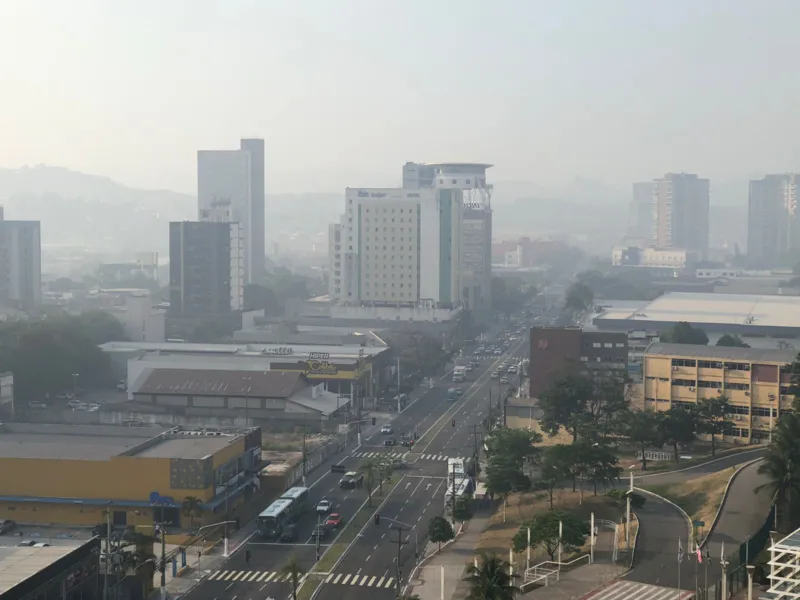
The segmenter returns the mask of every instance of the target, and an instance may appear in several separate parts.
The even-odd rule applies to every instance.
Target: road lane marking
[[[347,584],[351,577],[351,574],[347,574],[342,581],[342,584],[345,585]]]
[[[377,578],[376,576],[372,576],[367,585],[368,587],[372,587],[373,585],[373,584]]]

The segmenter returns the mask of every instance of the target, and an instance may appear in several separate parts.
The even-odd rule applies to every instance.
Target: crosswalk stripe
[[[380,579],[377,583],[376,587],[381,587],[384,581],[385,577],[386,576],[384,576],[380,578]]]
[[[370,576],[368,575],[364,575],[360,583],[361,587],[362,586],[366,585],[366,583]]]
[[[272,572],[268,575],[268,576],[265,581],[268,582],[272,580],[277,574],[278,573]]]
[[[224,580],[226,581],[230,580],[233,576],[235,576],[237,572],[235,571],[231,571],[225,576]]]
[[[341,572],[340,574],[337,574],[333,582],[335,584],[339,582],[339,580],[342,576]]]
[[[233,578],[233,581],[236,581],[246,573],[247,572],[241,571],[240,572],[236,572],[236,574]]]
[[[267,576],[268,572],[262,572],[260,576],[258,577],[257,581],[260,582],[264,579],[265,576]]]
[[[359,575],[355,574],[357,575],[354,575],[350,582],[351,587],[352,586],[354,586],[358,585]]]
[[[373,575],[367,584],[368,587],[372,587],[372,586],[375,581],[377,577]]]
[[[253,581],[258,576],[260,572],[258,571],[254,571],[246,581]],[[244,579],[243,580],[244,582]]]
[[[394,578],[390,577],[387,581],[384,587],[384,588],[388,588],[387,589],[391,587],[394,580]]]
[[[330,583],[330,582],[333,578],[335,574],[334,573],[330,573],[326,579],[325,578],[325,583]]]
[[[223,573],[223,571],[218,570],[216,571],[210,575],[208,579],[211,581],[215,580],[217,577]]]
[[[343,580],[342,579],[342,584],[345,585],[346,585],[349,580],[351,576],[350,574],[347,574]]]

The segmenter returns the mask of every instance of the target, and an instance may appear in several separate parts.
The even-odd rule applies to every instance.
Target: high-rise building
[[[709,238],[709,195],[710,191],[709,180],[698,178],[696,174],[676,173],[668,173],[662,178],[654,180],[653,201],[654,232],[653,241],[657,248],[678,248],[695,251],[703,258],[707,255]]]
[[[230,204],[230,221],[240,223],[244,238],[244,261],[245,283],[259,282],[264,273],[265,261],[265,237],[264,156],[263,140],[253,139],[246,139],[241,141],[242,150],[208,150],[198,151],[198,220],[207,221],[209,212],[222,203]]]
[[[427,302],[437,305],[457,305],[460,301],[458,280],[460,212],[463,208],[456,190],[420,189],[414,191],[390,188],[346,188],[346,210],[340,222],[330,226],[330,297],[344,303],[411,304]]]
[[[408,162],[403,167],[403,188],[410,189],[438,188],[458,190],[459,200],[463,207],[461,214],[459,249],[459,295],[462,303],[470,310],[483,310],[491,308],[491,250],[492,230],[491,197],[493,186],[486,183],[486,171],[491,165],[480,163],[435,163],[423,164]]]
[[[12,221],[3,219],[2,208],[0,206],[0,304],[11,307],[26,310],[41,304],[41,241],[39,221]]]
[[[766,175],[763,179],[750,181],[748,221],[748,239],[747,243],[748,257],[754,265],[767,267],[776,265],[789,254],[800,250],[800,221],[797,217],[798,185],[800,174],[774,174]]]
[[[432,187],[435,176],[435,168],[429,165],[411,162],[407,162],[403,165],[402,182],[403,189],[415,189]]]
[[[209,220],[202,222],[170,222],[170,312],[177,315],[189,316],[222,315],[241,309],[243,305],[244,270],[243,265],[244,236],[239,223]],[[224,209],[220,209],[215,214],[226,216]]]
[[[251,272],[256,281],[260,281],[266,272],[265,260],[266,248],[265,223],[265,160],[264,139],[249,138],[240,140],[240,148],[250,154],[251,200],[251,208],[250,212],[251,222]]]
[[[633,237],[651,242],[653,237],[654,189],[654,182],[637,182],[632,185],[633,195],[630,206],[628,234]]]

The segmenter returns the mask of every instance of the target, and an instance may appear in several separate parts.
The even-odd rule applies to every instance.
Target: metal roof
[[[796,355],[795,350],[767,349],[717,346],[708,346],[689,344],[678,344],[657,342],[650,345],[645,352],[647,356],[659,355],[672,356],[682,356],[715,359],[722,361],[765,362],[787,364],[792,363]]]
[[[289,398],[295,389],[302,374],[298,372],[237,370],[165,369],[155,368],[135,393],[140,394],[165,395],[169,394],[201,396],[223,396],[263,398]]]

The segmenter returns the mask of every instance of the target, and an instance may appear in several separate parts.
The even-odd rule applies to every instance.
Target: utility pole
[[[492,415],[492,391],[490,387],[489,391],[488,402],[488,411],[489,427],[489,431],[491,432],[493,428]]]
[[[396,596],[398,600],[401,598],[401,583],[402,575],[400,559],[402,546],[409,542],[403,542],[402,534],[403,532],[403,527],[398,525],[391,528],[398,532],[396,564]]]
[[[479,456],[479,450],[478,437],[480,434],[480,427],[477,423],[471,426],[473,431],[472,430],[473,435],[474,445],[474,458],[477,467],[477,463]],[[477,468],[476,470],[476,476],[477,474]]]
[[[103,600],[108,600],[108,593],[110,573],[110,565],[112,534],[111,521],[112,523],[111,514],[111,504],[110,500],[107,505],[106,514],[106,545],[104,561],[104,567],[105,573],[103,585]]]
[[[452,475],[451,473],[453,483],[452,484],[451,504],[452,508],[452,520],[453,526],[455,529],[456,521],[456,514],[455,516],[456,508],[456,486],[455,471],[456,465],[457,464],[453,463],[452,470]]]
[[[303,477],[303,486],[306,487],[307,463],[307,446],[306,448],[307,429],[304,422],[303,426],[302,449],[302,455]]]
[[[159,529],[161,537],[161,562],[160,566],[161,574],[161,600],[166,600],[167,596],[166,591],[166,534],[163,521],[160,525]]]

